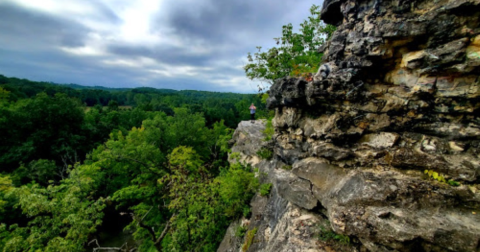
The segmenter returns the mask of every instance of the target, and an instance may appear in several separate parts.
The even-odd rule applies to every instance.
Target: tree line
[[[118,90],[82,89],[1,76],[0,91],[0,183],[0,247],[4,251],[84,251],[90,241],[95,240],[107,213],[118,215],[122,212],[130,217],[130,224],[124,228],[134,237],[138,251],[211,251],[216,249],[230,221],[234,218],[249,213],[248,202],[258,186],[250,167],[227,163],[228,142],[238,122],[249,117],[249,105],[253,102],[260,104],[260,96],[252,95],[189,91],[158,90],[149,88]],[[258,106],[260,115],[267,112]],[[89,105],[89,99],[97,102]]]
[[[185,107],[194,113],[203,113],[207,121],[208,127],[223,119],[226,125],[232,128],[236,127],[239,121],[248,119],[249,115],[248,108],[252,102],[257,104],[261,104],[261,98],[254,94],[225,93],[188,90],[179,91],[168,89],[158,89],[145,87],[137,88],[120,88],[88,87],[71,84],[56,84],[45,82],[36,82],[24,79],[14,78],[10,78],[0,75],[0,101],[3,93],[8,93],[8,99],[11,103],[22,99],[33,98],[38,94],[43,93],[50,97],[54,97],[56,94],[61,93],[71,98],[76,98],[79,102],[87,107],[94,107],[100,111],[102,107],[117,108],[128,108],[133,107],[145,111],[162,111],[169,115],[173,115],[173,108],[180,107]],[[267,111],[260,106],[257,112],[260,116],[266,116]]]

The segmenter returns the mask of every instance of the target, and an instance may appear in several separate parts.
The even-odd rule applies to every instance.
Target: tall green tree
[[[248,53],[248,63],[243,67],[248,78],[252,80],[256,79],[267,83],[272,84],[276,79],[292,75],[297,76],[306,73],[316,71],[321,61],[322,54],[318,52],[319,47],[329,38],[335,29],[333,26],[324,24],[320,18],[321,8],[314,4],[310,9],[311,16],[301,24],[299,33],[294,33],[292,23],[282,26],[282,36],[278,38],[274,38],[278,47],[273,47],[263,53],[261,47],[257,47],[258,51],[253,54]]]

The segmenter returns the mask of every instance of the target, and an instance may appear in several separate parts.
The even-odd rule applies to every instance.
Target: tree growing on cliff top
[[[321,21],[320,16],[321,11],[319,6],[313,5],[310,9],[311,16],[300,25],[300,33],[294,33],[292,23],[282,26],[282,36],[278,38],[274,38],[278,47],[271,47],[267,52],[262,52],[261,47],[257,47],[257,52],[253,54],[248,53],[248,63],[243,67],[248,78],[252,80],[256,79],[269,84],[273,84],[276,79],[288,76],[302,76],[308,73],[316,71],[321,61],[322,54],[318,52],[319,47],[327,40],[328,40],[337,28],[331,25],[326,25]],[[263,88],[259,87],[261,92]]]

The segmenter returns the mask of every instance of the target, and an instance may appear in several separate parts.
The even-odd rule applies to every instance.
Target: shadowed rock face
[[[289,202],[289,206],[301,209],[302,214],[314,216],[317,223],[327,219],[336,233],[350,236],[354,244],[343,250],[394,251],[480,251],[480,87],[480,0],[394,0],[390,1],[370,0],[324,0],[322,20],[339,26],[324,50],[324,61],[312,82],[291,78],[278,79],[270,89],[267,107],[275,110],[274,160],[267,165],[257,164],[274,186],[275,195]],[[292,251],[327,251],[320,241],[313,248],[308,239],[300,239],[298,246],[309,244],[305,249]],[[258,251],[265,251],[274,242],[262,241],[257,245]],[[279,228],[256,223],[269,232],[279,234]],[[261,223],[273,222],[271,218],[288,222],[284,214],[276,217],[270,216]],[[290,251],[288,245],[276,242],[276,251]],[[438,181],[423,172],[427,170],[439,175]],[[461,186],[453,186],[441,180],[460,182]],[[285,231],[281,237],[294,237],[294,233]],[[285,171],[282,166],[292,167]]]

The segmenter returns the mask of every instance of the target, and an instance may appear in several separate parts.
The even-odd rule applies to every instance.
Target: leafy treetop
[[[320,16],[321,11],[319,6],[313,5],[310,9],[311,16],[300,25],[300,33],[294,33],[292,23],[282,26],[282,37],[274,38],[278,47],[273,47],[265,52],[261,52],[262,47],[257,47],[258,51],[254,54],[248,53],[248,59],[249,63],[244,66],[245,73],[249,79],[254,80],[254,79],[271,84],[277,79],[288,76],[303,76],[308,73],[315,72],[321,61],[322,54],[318,52],[319,47],[327,40],[337,28],[331,25],[326,25],[321,21]]]

